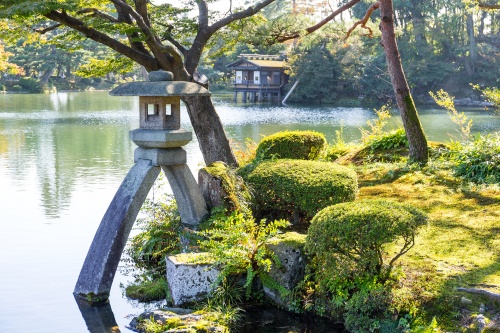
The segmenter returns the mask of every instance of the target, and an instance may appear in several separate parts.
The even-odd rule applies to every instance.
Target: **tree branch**
[[[178,74],[184,71],[180,68],[183,63],[181,54],[176,48],[175,46],[169,43],[165,45],[161,43],[161,40],[152,31],[145,21],[141,14],[140,14],[133,8],[125,2],[121,0],[110,0],[117,6],[119,6],[125,10],[135,21],[137,25],[146,36],[146,43],[159,63],[162,68],[174,71]]]
[[[116,23],[120,22],[119,20],[111,15],[110,15],[99,10],[94,8],[87,8],[77,11],[78,14],[85,14],[89,13],[91,14],[90,16],[98,17],[106,20],[110,22]]]
[[[143,19],[145,23],[148,27],[151,27],[151,23],[149,19],[147,7],[147,0],[134,0],[137,13],[139,13]]]
[[[315,25],[305,29],[306,30],[294,32],[285,36],[280,36],[282,37],[277,38],[277,42],[282,42],[300,37],[302,35],[308,35],[314,32],[322,27],[327,23],[334,19],[338,15],[343,12],[349,9],[361,0],[352,0],[340,7],[335,11],[333,12],[327,17]]]
[[[259,3],[252,7],[252,5],[245,10],[233,13],[230,15],[216,22],[209,27],[212,35],[214,33],[223,27],[237,20],[249,17],[255,14],[276,0],[266,0]]]
[[[198,15],[198,20],[199,28],[200,30],[205,28],[208,27],[208,8],[207,4],[205,0],[199,0],[197,1],[199,14]]]
[[[109,36],[88,26],[82,21],[74,17],[68,15],[64,12],[59,12],[53,10],[43,15],[49,19],[80,32],[87,37],[97,42],[107,46],[119,53],[144,66],[149,70],[154,70],[159,69],[157,61],[152,57],[124,44]]]
[[[496,10],[500,9],[500,4],[498,5],[493,5],[481,3],[478,4],[479,8],[483,9],[492,10]]]
[[[45,28],[31,29],[35,32],[43,35],[44,34],[48,32],[52,31],[62,26],[63,25],[59,23],[54,25],[53,25],[49,27]]]
[[[366,26],[366,24],[368,21],[371,15],[375,10],[379,8],[379,2],[376,2],[369,7],[364,17],[360,20],[355,23],[348,31],[346,35],[345,39],[348,39],[354,29],[359,25],[363,28],[368,30],[369,32],[368,36],[372,37],[373,36],[373,32],[371,28]]]

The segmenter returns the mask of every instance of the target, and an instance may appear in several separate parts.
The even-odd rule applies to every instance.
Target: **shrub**
[[[257,206],[256,208],[260,213],[273,212],[290,219],[295,215],[295,222],[298,214],[307,218],[311,218],[321,209],[333,204],[354,200],[357,193],[357,176],[355,172],[345,167],[332,163],[315,161],[285,160],[267,161],[261,163],[252,170],[243,176],[252,189]]]
[[[389,150],[392,149],[407,147],[409,146],[407,138],[404,129],[397,129],[399,130],[392,131],[388,133],[384,133],[370,140],[367,145],[371,151]]]
[[[137,225],[143,230],[132,238],[125,251],[137,268],[145,270],[153,277],[159,277],[164,275],[165,265],[165,255],[180,252],[180,218],[175,201],[173,199],[167,202],[154,202],[146,200],[141,210],[145,217],[138,219]]]
[[[256,153],[257,158],[262,160],[275,158],[288,159],[292,159],[315,160],[324,156],[326,152],[327,144],[325,136],[321,133],[313,131],[284,131],[265,137],[258,145]]]
[[[380,200],[361,200],[361,201],[337,204],[323,209],[314,217],[308,230],[305,249],[308,254],[312,259],[312,268],[316,269],[317,279],[320,289],[335,294],[348,295],[349,291],[373,281],[383,282],[387,279],[396,260],[408,251],[414,244],[414,238],[418,227],[425,224],[427,220],[423,212],[409,205]],[[404,242],[398,253],[388,262],[384,262],[384,246],[400,238]]]
[[[40,93],[44,91],[44,87],[43,86],[37,79],[29,77],[24,77],[19,79],[19,84],[23,89],[24,90],[31,93]]]
[[[460,176],[471,182],[478,183],[490,183],[488,184],[500,183],[500,132],[485,136],[477,135],[475,139],[464,144],[453,154],[456,164],[454,168],[455,175]]]
[[[255,276],[258,276],[263,282],[268,281],[274,281],[268,274],[272,264],[276,262],[275,256],[265,245],[267,241],[279,233],[279,228],[284,228],[288,226],[288,222],[282,220],[278,220],[267,223],[262,219],[259,224],[251,217],[245,216],[242,212],[234,211],[227,215],[227,211],[223,209],[217,209],[207,222],[211,225],[205,230],[199,233],[203,238],[199,243],[201,250],[209,252],[215,260],[215,265],[221,268],[221,272],[215,284],[221,283],[231,276],[246,274],[246,282],[244,286],[248,298],[251,294],[252,284]]]
[[[88,86],[92,84],[92,79],[90,78],[85,77],[80,79],[79,84],[83,85]]]
[[[12,91],[17,92],[19,92],[23,90],[23,88],[19,85],[15,85],[12,87]]]

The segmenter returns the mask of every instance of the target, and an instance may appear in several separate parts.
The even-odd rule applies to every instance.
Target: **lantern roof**
[[[195,83],[182,81],[172,81],[173,77],[172,73],[164,71],[157,71],[149,73],[149,77],[150,81],[139,81],[126,83],[119,86],[110,91],[110,96],[177,96],[181,97],[186,96],[210,96],[211,94],[207,89]]]

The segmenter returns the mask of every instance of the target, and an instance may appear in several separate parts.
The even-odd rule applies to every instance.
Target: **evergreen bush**
[[[23,77],[19,79],[19,84],[25,92],[26,91],[32,93],[41,93],[45,90],[43,86],[37,79],[29,77]]]
[[[328,293],[348,295],[352,290],[377,281],[381,283],[389,278],[392,267],[397,259],[407,252],[414,244],[414,240],[417,228],[425,224],[427,219],[423,212],[412,206],[404,204],[381,200],[363,200],[330,206],[322,210],[314,217],[308,230],[305,249],[307,253],[312,259],[311,264],[317,275],[319,287]],[[388,260],[384,252],[384,246],[397,240],[402,239],[402,246],[394,257]]]
[[[313,131],[282,131],[266,137],[258,144],[256,153],[257,159],[263,160],[276,158],[280,159],[292,159],[315,160],[324,156],[327,148],[327,142],[324,134]]]
[[[257,207],[258,215],[278,213],[278,216],[290,219],[295,216],[294,220],[297,221],[297,214],[306,218],[311,218],[322,208],[338,203],[355,200],[357,192],[357,174],[349,168],[327,162],[282,159],[284,160],[264,161],[242,176],[253,191]]]

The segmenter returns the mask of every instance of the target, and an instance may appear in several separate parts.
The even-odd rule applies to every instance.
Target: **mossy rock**
[[[235,170],[222,162],[215,162],[199,170],[198,183],[201,189],[206,202],[209,209],[217,207],[223,206],[230,211],[239,210],[245,210],[251,199],[251,195],[242,178],[236,174]]]
[[[324,134],[313,131],[282,131],[266,137],[259,143],[256,152],[256,158],[261,160],[272,159],[291,159],[314,160],[324,157],[327,147],[327,142]]]
[[[259,164],[251,170],[245,170],[243,177],[253,191],[258,216],[265,216],[268,212],[275,217],[283,217],[298,222],[298,217],[307,219],[311,218],[320,210],[333,204],[355,200],[358,188],[356,173],[350,169],[333,163],[313,161],[282,159],[283,160],[265,161]]]

